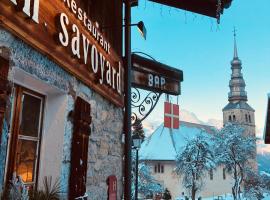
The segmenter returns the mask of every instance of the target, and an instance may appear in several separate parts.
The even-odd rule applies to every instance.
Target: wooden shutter
[[[90,131],[91,118],[90,113],[90,104],[85,101],[82,98],[78,97],[75,103],[74,116],[73,122],[74,124],[73,136],[72,140],[71,163],[70,184],[69,191],[69,199],[72,200],[84,196],[86,190],[87,168],[88,146]]]
[[[11,89],[10,85],[8,81],[9,61],[5,59],[0,56],[0,145],[1,143],[2,128],[4,117],[4,113],[5,115],[7,105],[8,97],[10,93]]]

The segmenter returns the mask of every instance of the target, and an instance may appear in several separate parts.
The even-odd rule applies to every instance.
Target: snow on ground
[[[214,197],[202,198],[202,200],[233,200],[233,198],[232,194],[228,194],[224,195],[216,196]],[[266,197],[262,200],[270,200],[270,194],[265,194],[264,196]],[[242,200],[248,200],[250,199],[242,198]]]

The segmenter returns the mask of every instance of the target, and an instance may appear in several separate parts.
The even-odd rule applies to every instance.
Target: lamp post
[[[135,149],[136,153],[136,166],[135,171],[136,169],[135,174],[135,200],[138,200],[138,163],[139,161],[138,156],[138,152],[141,145],[142,139],[139,135],[140,134],[135,134],[135,136],[134,134],[132,138],[133,142],[133,148]]]

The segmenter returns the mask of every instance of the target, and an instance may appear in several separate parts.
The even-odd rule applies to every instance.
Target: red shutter
[[[10,93],[11,89],[10,85],[8,81],[8,80],[9,62],[5,59],[1,57],[0,58],[0,145],[1,143],[2,128],[4,117],[4,113],[5,115],[7,105],[8,97]]]
[[[72,142],[71,161],[70,187],[69,188],[69,200],[73,200],[76,198],[84,196],[86,190],[87,168],[88,147],[90,131],[91,118],[90,113],[90,104],[78,96],[75,104],[74,117],[74,126]]]

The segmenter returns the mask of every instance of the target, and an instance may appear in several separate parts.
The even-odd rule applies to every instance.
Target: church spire
[[[234,26],[234,59],[238,58],[237,46],[236,39],[236,30]]]
[[[245,82],[243,78],[243,76],[241,72],[242,67],[242,63],[240,59],[238,57],[237,45],[236,40],[236,31],[234,27],[234,56],[232,61],[231,62],[231,66],[232,72],[231,79],[229,84],[230,90],[228,97],[229,102],[237,102],[242,101],[246,102],[247,100],[247,93],[245,90]]]

